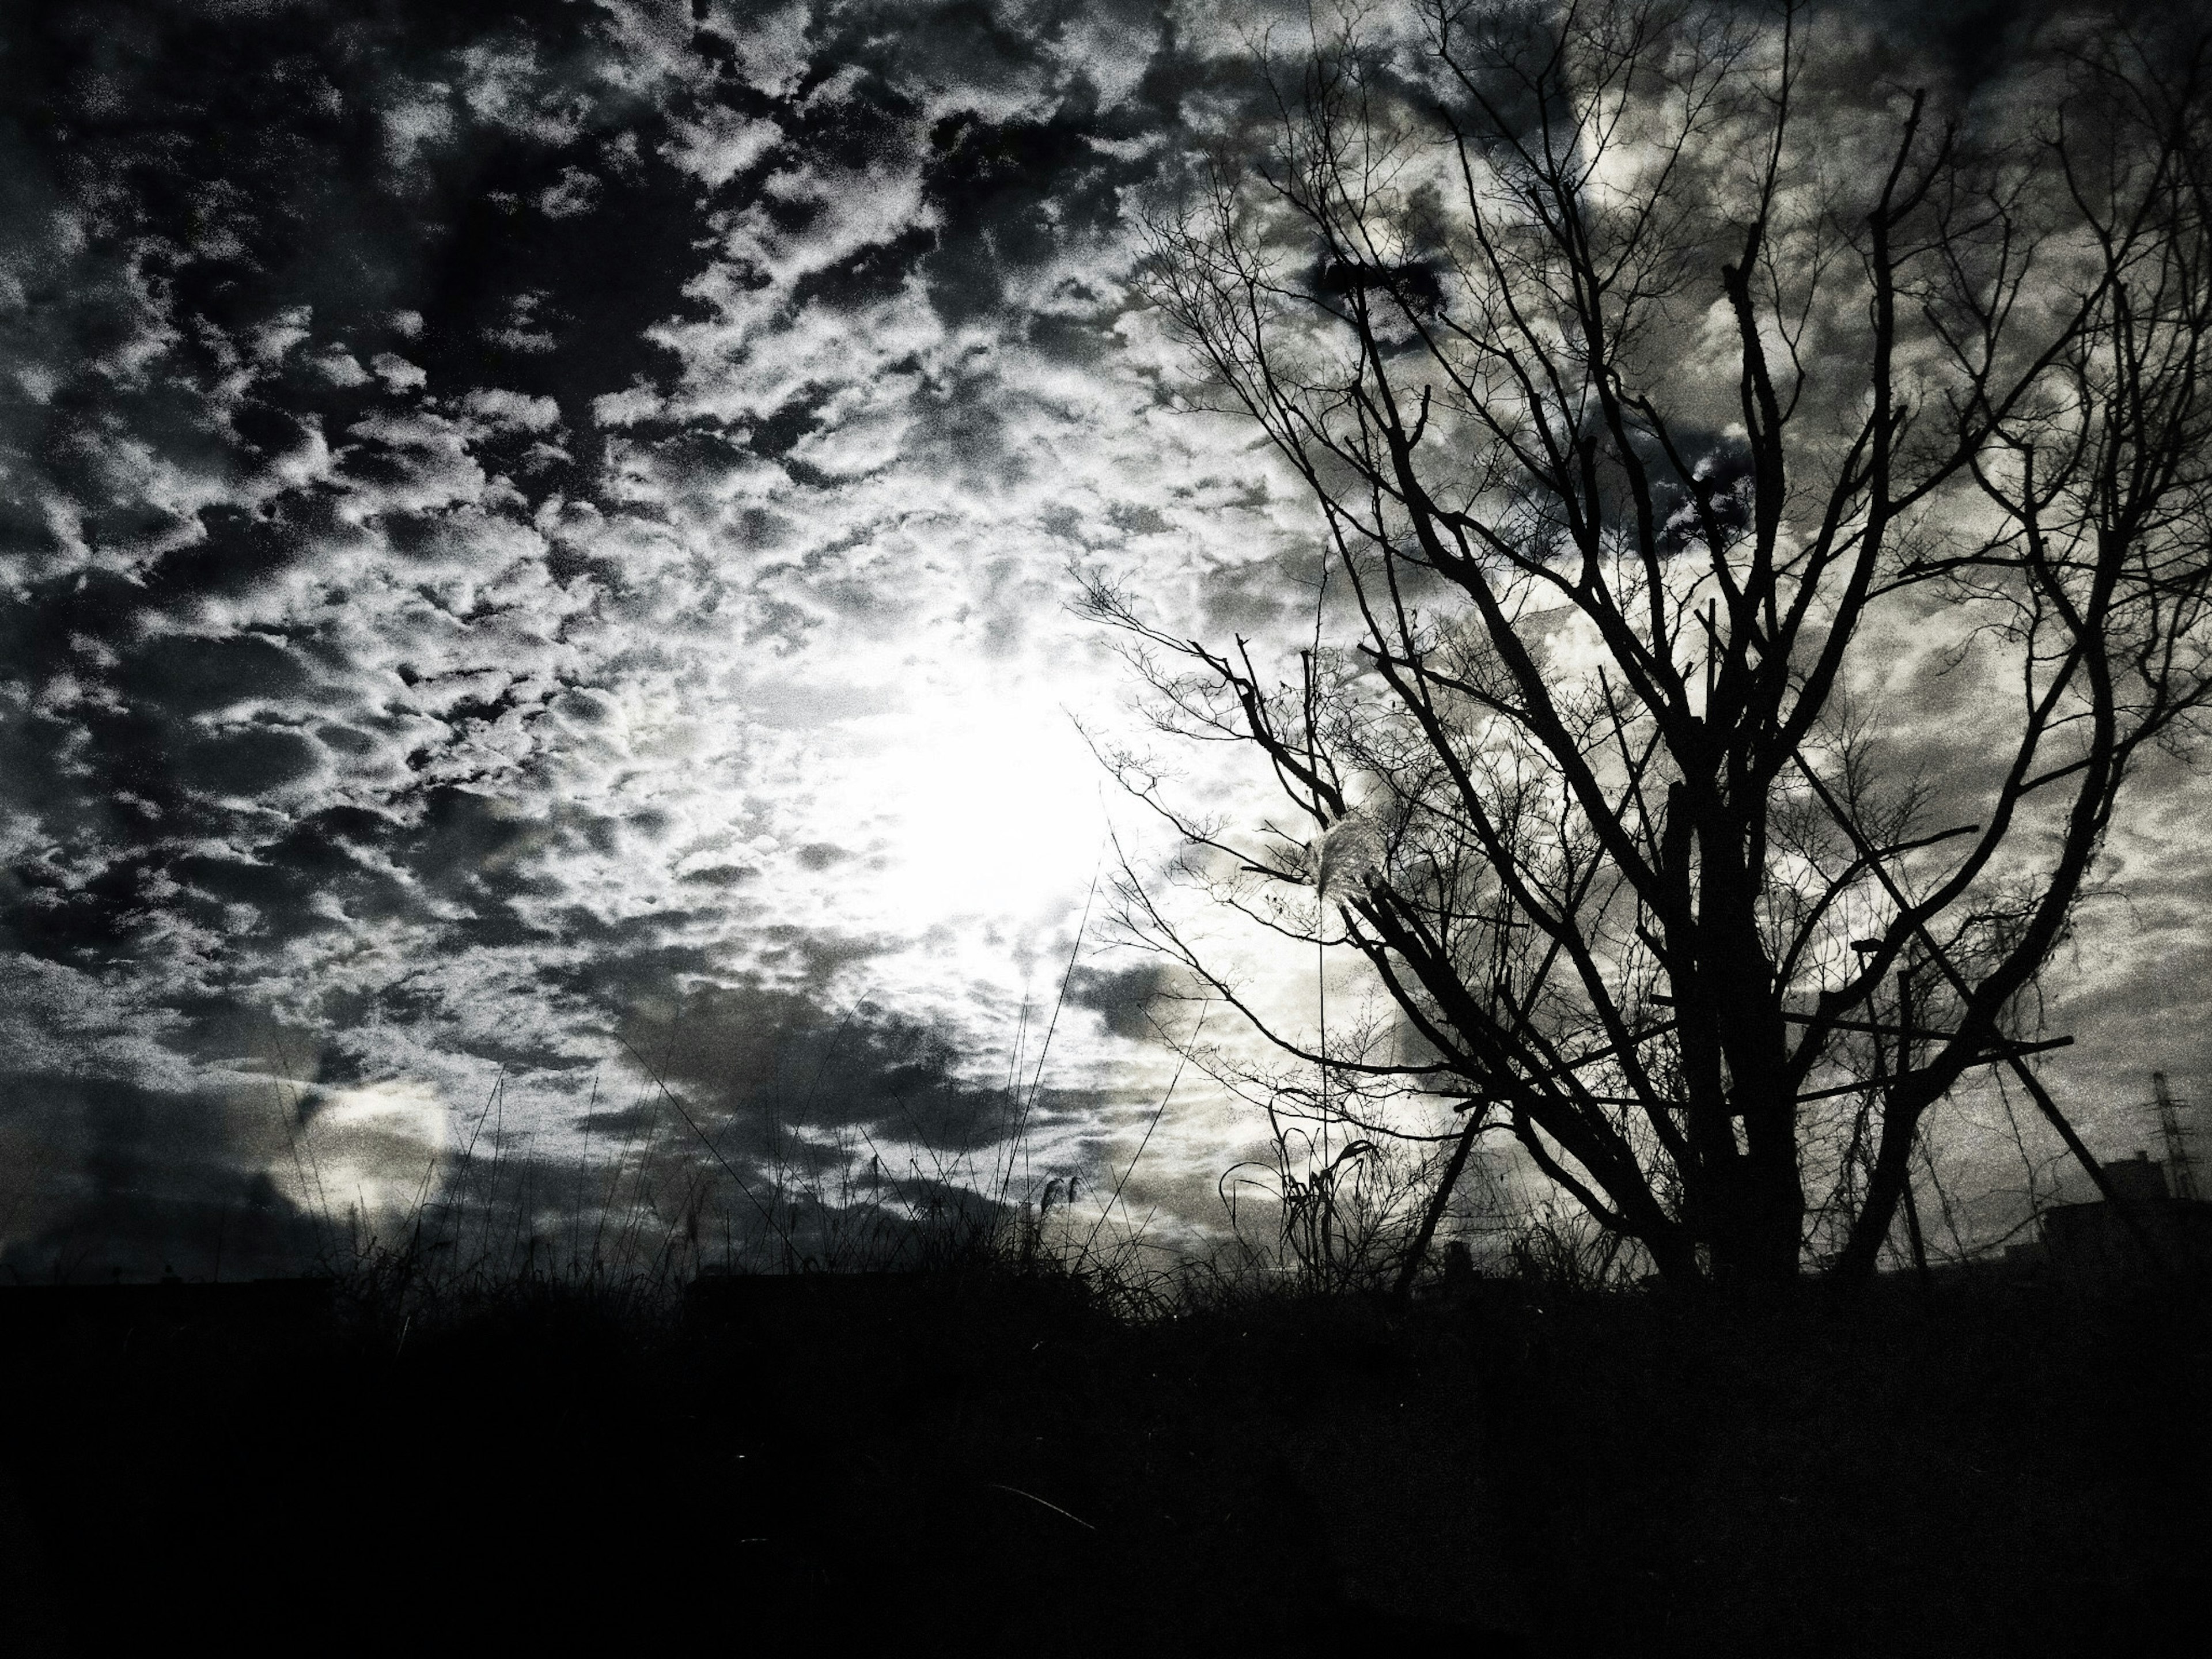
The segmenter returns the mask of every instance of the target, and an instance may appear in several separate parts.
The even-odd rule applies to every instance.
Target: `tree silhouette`
[[[1756,1283],[1872,1272],[1902,1199],[1923,1117],[1970,1067],[2012,1066],[2096,1176],[2099,1172],[2023,1061],[2022,1009],[2069,921],[2145,745],[2184,743],[2208,697],[2207,342],[2212,322],[2211,176],[2202,33],[2080,25],[2038,43],[2000,86],[1951,93],[1887,81],[1864,37],[1826,39],[1802,9],[1613,3],[1528,9],[1429,0],[1314,35],[1295,61],[1261,48],[1275,101],[1263,136],[1218,151],[1180,203],[1153,216],[1146,293],[1194,355],[1207,404],[1256,422],[1318,503],[1340,630],[1272,664],[1249,640],[1194,641],[1103,575],[1090,580],[1087,609],[1121,630],[1162,730],[1256,750],[1297,816],[1246,832],[1176,803],[1141,755],[1115,752],[1123,779],[1184,837],[1183,875],[1268,927],[1358,951],[1424,1048],[1413,1059],[1279,1030],[1237,990],[1158,893],[1127,883],[1127,919],[1300,1061],[1365,1089],[1462,1096],[1465,1142],[1493,1126],[1671,1279]],[[1941,652],[1951,714],[1890,684],[1916,650]]]

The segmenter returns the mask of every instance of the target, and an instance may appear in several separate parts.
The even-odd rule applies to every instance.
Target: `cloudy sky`
[[[9,9],[0,62],[0,1238],[23,1274],[275,1261],[350,1212],[387,1231],[471,1159],[548,1216],[591,1212],[652,1150],[709,1168],[676,1103],[716,1139],[714,1182],[665,1176],[651,1202],[735,1212],[797,1164],[879,1181],[989,1182],[1015,1100],[1035,1089],[1019,1187],[1109,1184],[1152,1115],[1195,1011],[1112,938],[1093,881],[1145,833],[1081,736],[1127,718],[1129,673],[1071,606],[1074,567],[1109,568],[1195,627],[1260,630],[1312,605],[1311,512],[1249,431],[1179,408],[1185,363],[1128,293],[1135,205],[1254,96],[1243,41],[1265,15],[1189,3],[487,0],[483,3],[91,3]],[[2081,1040],[2050,1076],[2105,1151],[2146,1144],[2148,1068],[2211,1100],[2202,777],[2175,769],[2148,781],[2077,942],[2054,1018]],[[1195,1221],[1255,1126],[1191,1073],[1129,1196]],[[1254,964],[1294,1009],[1307,964]]]

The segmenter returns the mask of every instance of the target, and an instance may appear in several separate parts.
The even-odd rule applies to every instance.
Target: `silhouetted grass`
[[[2208,1322],[2197,1304],[1889,1283],[1849,1302],[1809,1295],[1767,1307],[1572,1288],[1541,1276],[1433,1283],[1413,1301],[1317,1291],[1309,1279],[1215,1263],[1115,1282],[1107,1267],[977,1212],[905,1256],[907,1270],[781,1279],[711,1275],[689,1299],[674,1274],[527,1272],[446,1280],[399,1254],[367,1253],[320,1333],[99,1333],[8,1343],[6,1470],[52,1621],[101,1653],[184,1627],[221,1630],[230,1650],[470,1642],[486,1650],[651,1650],[709,1623],[731,1647],[981,1653],[1455,1652],[1997,1654],[2175,1650],[2190,1563],[2203,1559]]]

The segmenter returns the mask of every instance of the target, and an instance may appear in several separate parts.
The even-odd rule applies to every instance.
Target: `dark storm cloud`
[[[1006,1089],[978,1086],[963,1076],[960,1051],[940,1032],[867,1004],[836,1009],[806,994],[752,986],[696,990],[638,1008],[620,1032],[627,1050],[700,1108],[703,1121],[714,1123],[723,1154],[762,1164],[779,1157],[800,1158],[810,1146],[823,1158],[865,1157],[873,1146],[894,1143],[949,1158],[988,1146],[1006,1135],[1014,1115]]]
[[[1829,0],[1814,11],[1816,22],[1826,25],[1821,11],[1843,17],[1847,26],[1877,27],[1890,45],[1891,64],[1901,83],[1943,85],[1960,92],[1972,92],[2016,64],[2031,41],[2053,21],[2077,9],[2066,0],[1942,0],[1938,4],[1907,0]],[[2147,18],[2167,8],[2157,0],[2131,9]]]
[[[1118,1036],[1141,1040],[1153,1035],[1155,1006],[1175,994],[1175,977],[1164,963],[1146,960],[1116,969],[1080,966],[1070,975],[1068,997],[1075,1005],[1101,1013],[1108,1030]]]
[[[665,1167],[660,1186],[734,1215],[738,1236],[759,1238],[761,1226],[802,1236],[818,1256],[841,1228],[866,1230],[879,1254],[930,1231],[920,1219],[932,1209],[987,1220],[1006,1197],[1005,1144],[1018,1136],[1063,1176],[1076,1165],[1043,1146],[1059,1130],[1091,1121],[1101,1103],[1086,1091],[978,1085],[945,1033],[863,1000],[837,1007],[812,994],[748,985],[684,990],[642,1001],[617,1035],[641,1090],[633,1105],[595,1115],[590,1127],[601,1145],[653,1148]]]
[[[7,1237],[0,1246],[0,1269],[19,1283],[150,1275],[168,1268],[195,1276],[214,1272],[245,1276],[286,1269],[312,1253],[318,1243],[314,1219],[283,1195],[265,1174],[240,1172],[236,1161],[238,1101],[210,1091],[163,1091],[110,1078],[18,1073],[0,1079],[0,1141],[8,1152]],[[273,1099],[266,1109],[280,1120],[286,1106]]]

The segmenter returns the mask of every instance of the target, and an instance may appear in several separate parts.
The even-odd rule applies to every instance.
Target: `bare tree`
[[[2019,1010],[2069,925],[2144,745],[2182,743],[2209,696],[2208,337],[2212,337],[2212,172],[2202,34],[2084,29],[2045,42],[1997,97],[1889,86],[1852,40],[1823,40],[1802,9],[1651,2],[1524,8],[1427,1],[1314,34],[1294,61],[1261,48],[1276,101],[1264,136],[1224,146],[1181,204],[1153,218],[1148,295],[1194,353],[1213,404],[1257,423],[1318,502],[1342,643],[1322,624],[1294,658],[1194,640],[1097,576],[1088,608],[1123,631],[1163,730],[1256,750],[1296,815],[1248,833],[1179,805],[1137,754],[1117,753],[1124,780],[1185,838],[1184,875],[1290,939],[1350,945],[1421,1042],[1414,1058],[1307,1039],[1267,1024],[1155,892],[1129,884],[1127,919],[1321,1078],[1463,1097],[1466,1137],[1509,1128],[1547,1175],[1676,1280],[1786,1281],[1811,1258],[1846,1276],[1870,1273],[1910,1188],[1911,1158],[1929,1109],[1972,1066],[2011,1066],[2094,1174],[2090,1158],[2025,1065]],[[1887,684],[1907,647],[1936,643],[1958,697],[1944,725]]]

